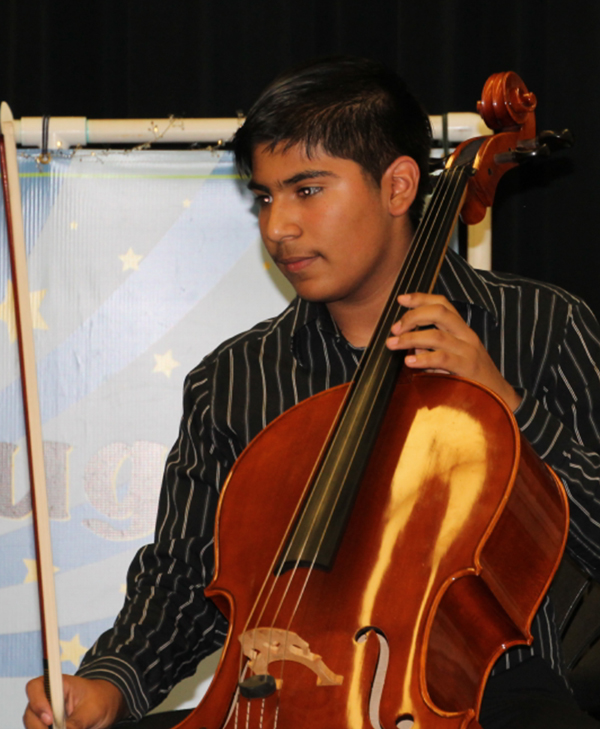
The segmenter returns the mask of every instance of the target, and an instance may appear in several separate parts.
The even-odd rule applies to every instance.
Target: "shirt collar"
[[[294,308],[294,322],[292,328],[291,344],[292,354],[301,366],[306,367],[310,361],[309,348],[310,335],[309,330],[315,331],[315,328],[339,341],[343,340],[341,332],[324,304],[307,301],[297,297],[292,304]]]
[[[325,304],[307,301],[297,297],[294,302],[295,310],[295,315],[292,331],[293,338],[300,330],[314,321],[319,329],[337,336],[341,334],[340,330],[330,314]]]
[[[498,309],[490,290],[484,278],[461,257],[452,250],[448,250],[441,268],[435,291],[446,296],[450,302],[462,302],[477,306],[491,314],[497,323],[499,316]]]

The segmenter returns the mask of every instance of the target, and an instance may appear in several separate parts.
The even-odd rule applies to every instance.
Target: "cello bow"
[[[7,103],[2,101],[0,112],[1,131],[0,144],[2,183],[12,274],[16,330],[17,329],[28,459],[36,555],[44,672],[46,692],[51,703],[54,729],[65,729],[65,719],[61,665],[50,525],[43,451],[43,445],[32,322],[30,306],[25,242],[15,136],[12,113]]]

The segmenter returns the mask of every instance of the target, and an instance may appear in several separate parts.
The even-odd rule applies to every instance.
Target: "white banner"
[[[293,292],[269,261],[261,246],[251,197],[237,176],[229,154],[200,151],[149,151],[113,152],[84,150],[39,165],[33,153],[21,152],[19,156],[53,543],[63,671],[72,674],[99,633],[109,627],[122,603],[126,569],[135,551],[151,538],[164,458],[177,433],[183,377],[193,366],[222,340],[281,310]],[[25,704],[24,685],[29,678],[42,673],[36,576],[18,359],[4,209],[0,208],[0,612],[0,729],[18,729]],[[171,709],[195,690],[188,685],[168,703]]]

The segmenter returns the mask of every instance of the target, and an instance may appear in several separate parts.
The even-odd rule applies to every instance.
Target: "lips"
[[[312,256],[293,256],[282,258],[277,258],[277,264],[286,270],[287,272],[292,274],[297,273],[305,269],[313,263],[318,257],[314,255]]]

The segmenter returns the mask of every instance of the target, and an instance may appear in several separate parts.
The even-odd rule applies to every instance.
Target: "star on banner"
[[[159,373],[163,373],[168,378],[170,378],[173,369],[181,365],[172,357],[172,350],[168,350],[164,355],[155,354],[154,356],[156,364],[152,372]]]
[[[122,271],[124,272],[128,270],[138,270],[139,264],[143,257],[143,255],[139,254],[135,254],[131,246],[128,251],[124,254],[119,256],[119,259],[122,261],[123,265]]]
[[[185,198],[187,199],[184,199],[182,204],[184,208],[189,208],[191,205],[191,201],[189,198]]]
[[[14,344],[17,334],[14,301],[14,296],[12,282],[8,280],[6,294],[4,300],[0,305],[0,319],[6,323],[10,342]],[[48,326],[39,311],[42,302],[46,294],[46,290],[40,290],[33,292],[29,292],[32,324],[34,329],[48,330]]]
[[[37,573],[37,564],[35,559],[30,559],[24,558],[23,561],[26,567],[27,571],[23,584],[31,583],[36,582],[38,578]],[[60,568],[53,566],[54,573],[58,572]]]
[[[61,654],[61,662],[71,661],[75,668],[78,668],[82,657],[87,652],[87,648],[83,646],[80,641],[80,635],[76,634],[70,641],[66,641],[60,640]]]

